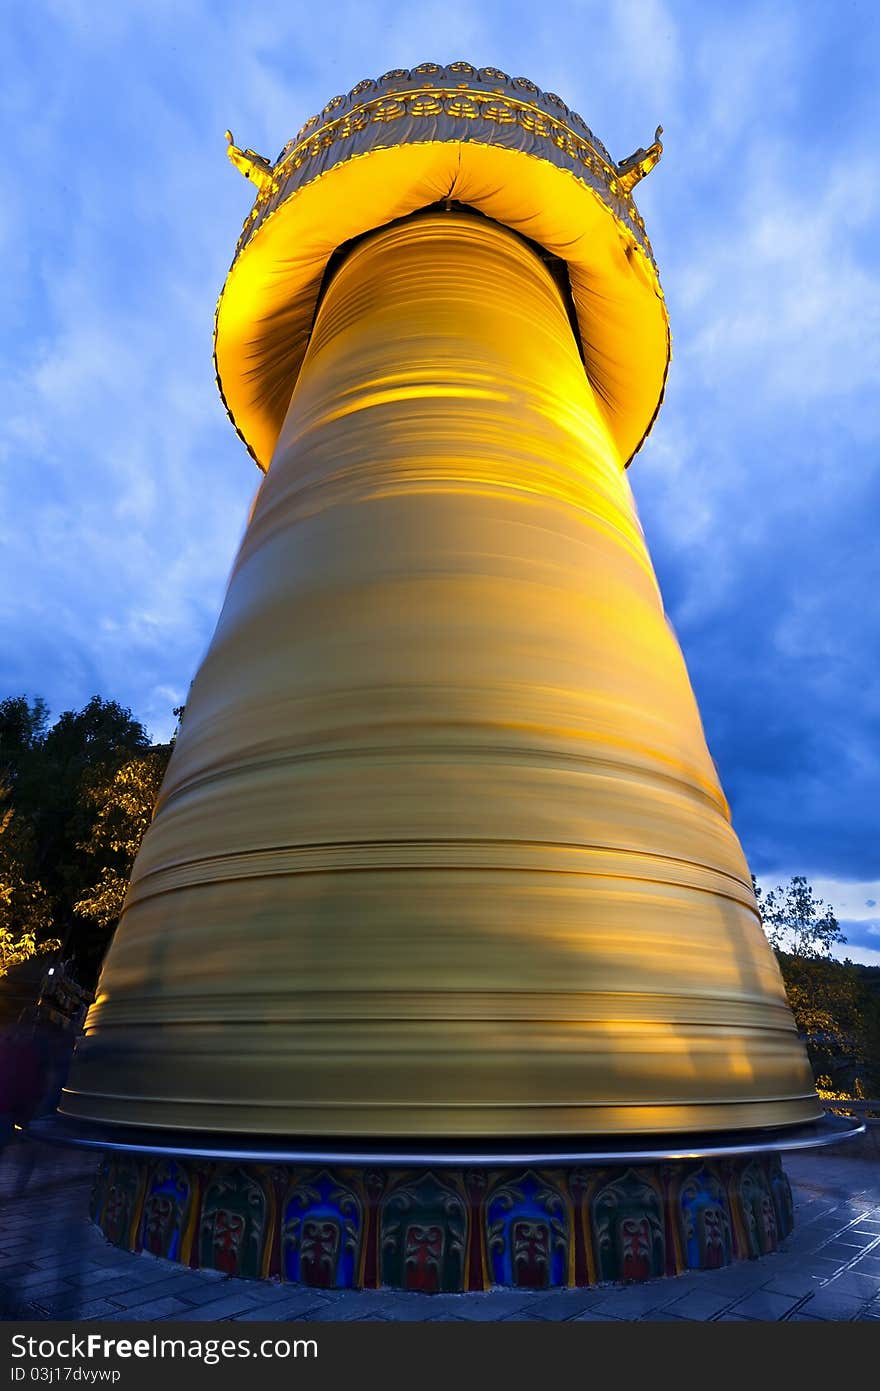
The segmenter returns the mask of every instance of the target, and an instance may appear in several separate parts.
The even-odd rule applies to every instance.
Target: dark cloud
[[[245,8],[194,2],[186,6],[106,6],[88,23],[80,6],[12,7],[0,113],[11,157],[0,170],[6,230],[0,300],[0,505],[5,573],[0,584],[0,692],[44,693],[57,713],[99,691],[128,705],[158,734],[165,734],[210,636],[256,475],[222,412],[211,372],[211,313],[252,192],[225,164],[223,129],[271,155],[333,93],[397,63],[468,56],[526,74],[570,99],[619,157],[665,125],[665,158],[638,194],[661,270],[672,322],[674,354],[665,407],[630,475],[670,616],[682,643],[716,762],[752,869],[875,882],[880,733],[880,549],[880,438],[875,395],[880,366],[880,247],[876,145],[880,100],[873,59],[880,9],[804,5],[579,4],[548,11],[494,0],[484,6],[429,0],[415,9],[344,0],[326,13],[278,3]],[[567,43],[565,33],[590,34],[589,50]],[[20,171],[52,169],[37,185]]]
[[[840,949],[845,956],[847,947],[858,948],[865,948],[880,952],[880,918],[866,920],[840,919],[839,924],[846,938],[846,946]]]

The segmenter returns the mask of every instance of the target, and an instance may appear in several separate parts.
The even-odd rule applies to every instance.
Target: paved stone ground
[[[0,1318],[7,1320],[59,1320],[386,1321],[481,1320],[628,1321],[638,1320],[811,1321],[880,1319],[880,1131],[863,1139],[794,1156],[785,1163],[795,1194],[795,1230],[781,1252],[719,1270],[637,1284],[536,1292],[505,1290],[476,1294],[430,1296],[389,1291],[318,1291],[279,1283],[246,1281],[210,1272],[194,1272],[155,1257],[118,1252],[89,1222],[86,1213],[95,1159],[86,1154],[22,1140],[0,1156]]]

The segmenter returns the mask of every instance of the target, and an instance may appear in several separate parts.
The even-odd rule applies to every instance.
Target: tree
[[[33,934],[27,933],[22,934],[18,937],[0,922],[0,978],[8,975],[11,970],[40,955],[50,955],[60,949],[60,939],[47,938],[38,942]]]
[[[41,744],[45,738],[49,712],[44,700],[38,696],[32,703],[24,696],[5,698],[0,704],[0,764],[12,773],[21,757]]]
[[[61,942],[46,935],[51,926],[51,911],[47,896],[41,884],[32,878],[29,869],[33,861],[33,846],[29,842],[28,827],[17,819],[9,802],[9,784],[0,784],[0,977],[6,976],[12,968],[19,966],[35,956],[57,950]]]
[[[814,897],[812,889],[804,876],[794,876],[786,887],[779,886],[765,895],[755,884],[755,892],[766,935],[773,949],[795,957],[813,959],[829,957],[831,946],[836,943],[845,943],[846,939],[830,906]]]
[[[16,808],[31,824],[36,847],[35,875],[44,886],[51,902],[54,931],[79,956],[79,934],[83,925],[73,907],[94,881],[94,862],[81,847],[91,835],[97,811],[88,796],[89,788],[134,756],[144,753],[150,746],[144,726],[133,718],[130,710],[96,695],[79,711],[64,711],[20,769],[14,792]],[[89,973],[97,968],[94,942],[85,942]]]
[[[816,898],[805,876],[794,876],[786,887],[779,886],[765,895],[754,885],[764,928],[777,959],[798,1032],[804,1040],[819,1089],[858,1095],[862,1087],[875,1091],[880,1067],[880,1010],[872,989],[873,974],[848,962],[835,961],[830,954],[831,946],[846,941],[831,906]]]
[[[872,1061],[867,1043],[866,1028],[868,1012],[865,989],[851,963],[838,962],[826,957],[810,957],[780,954],[778,958],[786,989],[786,993],[798,1031],[805,1040],[815,1075],[838,1076],[864,1070]]]
[[[95,814],[90,835],[78,848],[89,857],[98,876],[75,903],[74,908],[79,915],[92,920],[106,932],[112,929],[120,916],[134,860],[144,834],[150,823],[169,756],[169,746],[156,746],[142,755],[130,759],[115,769],[106,769],[90,781],[83,794]]]
[[[120,880],[127,877],[132,857],[131,842],[146,826],[155,796],[153,766],[167,763],[169,746],[151,747],[146,731],[125,707],[95,695],[80,711],[65,711],[50,728],[45,702],[16,695],[0,702],[0,823],[5,827],[0,847],[0,920],[9,952],[33,937],[35,948],[45,939],[60,940],[85,982],[95,977],[115,921],[110,908],[120,900]],[[108,803],[101,815],[113,779],[126,765],[146,759],[145,767],[117,785],[121,805],[115,818]],[[134,808],[139,782],[146,811]],[[133,818],[127,832],[122,825],[127,817]],[[89,904],[90,916],[77,906]]]
[[[8,934],[28,935],[36,939],[45,936],[52,927],[51,905],[45,889],[35,874],[35,852],[31,827],[17,815],[10,805],[0,812],[0,928]]]

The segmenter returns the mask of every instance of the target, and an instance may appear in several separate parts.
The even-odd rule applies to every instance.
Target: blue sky
[[[562,94],[620,159],[664,126],[665,158],[637,192],[668,298],[675,348],[665,407],[630,475],[670,616],[685,651],[709,740],[748,859],[766,886],[803,872],[843,919],[852,957],[880,964],[880,554],[876,538],[880,499],[880,217],[880,7],[874,1],[570,0],[566,3],[308,3],[37,0],[2,10],[0,230],[5,271],[0,287],[0,694],[44,694],[55,715],[99,693],[128,705],[156,738],[166,737],[210,636],[258,475],[226,419],[212,378],[212,314],[252,192],[225,159],[223,130],[273,158],[312,112],[363,77],[426,60],[489,63]]]

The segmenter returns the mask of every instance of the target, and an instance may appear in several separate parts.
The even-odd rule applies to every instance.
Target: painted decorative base
[[[484,1290],[496,1286],[539,1288],[637,1280],[720,1266],[773,1251],[792,1228],[792,1194],[778,1154],[765,1154],[599,1168],[360,1168],[231,1163],[114,1153],[101,1162],[93,1195],[92,1218],[112,1243],[132,1251],[144,1250],[195,1268],[211,1268],[242,1277],[270,1278],[319,1287],[372,1288],[383,1286],[427,1292]]]

